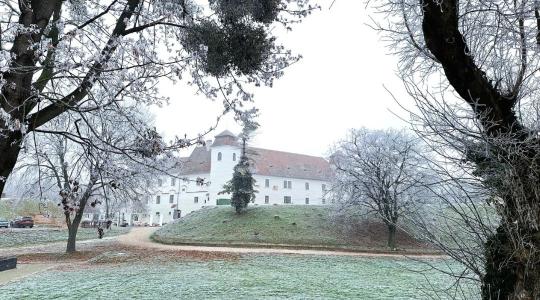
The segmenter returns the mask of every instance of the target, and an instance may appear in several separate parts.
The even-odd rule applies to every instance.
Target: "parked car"
[[[32,218],[33,217],[17,217],[11,222],[10,226],[14,228],[31,228],[34,226],[34,222]]]
[[[8,220],[1,218],[0,219],[0,228],[7,228],[9,227],[9,223]]]

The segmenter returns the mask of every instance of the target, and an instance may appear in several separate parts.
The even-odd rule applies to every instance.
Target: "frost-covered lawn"
[[[17,228],[9,229],[0,229],[0,248],[4,248],[44,244],[54,242],[67,241],[67,235],[68,237],[67,229],[49,228],[35,228],[29,229]],[[98,238],[96,229],[92,228],[80,228],[77,235],[78,240],[94,239]],[[105,237],[111,236],[115,236],[129,232],[129,228],[116,227],[112,227],[112,229],[105,232]]]
[[[5,286],[0,286],[0,299],[394,299],[428,299],[426,276],[435,288],[444,289],[454,281],[440,273],[433,271],[418,273],[411,270],[427,269],[424,264],[405,259],[307,256],[251,255],[234,260],[217,260],[201,262],[185,261],[178,263],[154,264],[127,264],[86,268],[82,270],[64,270],[48,271]],[[430,261],[441,268],[447,268],[447,261],[441,260]]]
[[[386,251],[387,235],[387,228],[377,220],[372,220],[356,231],[356,235],[352,235],[344,230],[332,217],[333,210],[326,206],[312,205],[281,205],[261,206],[250,206],[245,213],[238,216],[230,206],[221,206],[203,209],[193,212],[174,223],[168,224],[157,231],[152,235],[152,239],[158,242],[168,244],[228,245],[245,246],[269,246],[284,245],[301,248],[313,247],[320,248],[334,248],[375,252],[376,251]],[[437,252],[410,236],[403,231],[399,231],[397,237],[399,247],[414,252]]]

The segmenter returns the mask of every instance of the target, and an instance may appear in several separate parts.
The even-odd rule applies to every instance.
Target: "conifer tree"
[[[247,136],[242,136],[242,153],[238,163],[234,168],[233,178],[224,185],[224,190],[219,194],[231,194],[231,204],[235,209],[236,213],[239,214],[248,206],[249,202],[255,199],[255,193],[257,192],[254,188],[255,182],[250,169],[250,163],[246,153],[246,144]]]

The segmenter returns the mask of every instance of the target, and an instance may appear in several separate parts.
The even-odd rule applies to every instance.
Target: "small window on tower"
[[[305,190],[309,190],[309,182],[306,182],[305,185]]]
[[[233,161],[236,161],[236,153],[233,153]]]
[[[218,161],[221,161],[222,159],[222,154],[223,153],[219,152],[217,158]]]
[[[270,184],[270,183],[269,179],[265,179],[265,187],[268,188]]]

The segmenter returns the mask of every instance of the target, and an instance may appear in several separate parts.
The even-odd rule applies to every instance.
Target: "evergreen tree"
[[[224,185],[224,190],[219,194],[231,194],[231,204],[235,209],[236,213],[239,214],[248,206],[249,202],[255,199],[255,193],[258,192],[254,189],[255,181],[250,170],[250,163],[246,153],[246,137],[242,138],[243,143],[241,156],[237,165],[234,168],[233,178]]]

